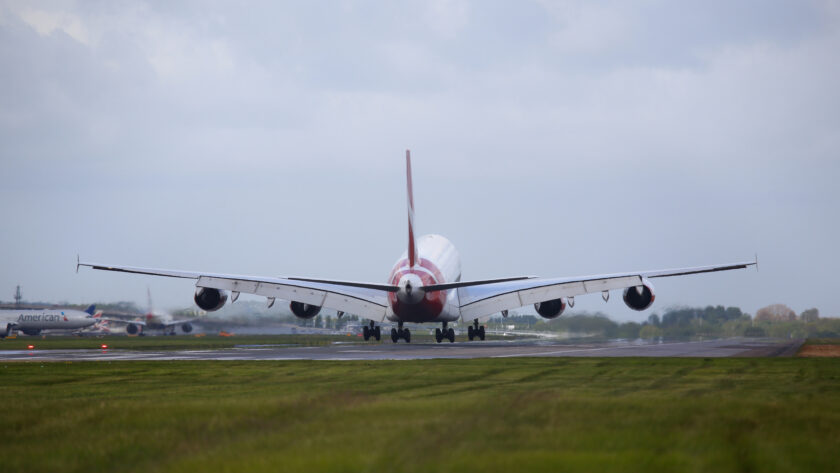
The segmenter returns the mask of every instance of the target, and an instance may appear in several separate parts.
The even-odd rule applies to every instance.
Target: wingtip
[[[78,253],[77,254],[77,259],[75,271],[78,275],[78,273],[80,265],[80,257]]]
[[[757,273],[759,269],[758,258],[757,251],[755,254],[755,260],[754,262]]]

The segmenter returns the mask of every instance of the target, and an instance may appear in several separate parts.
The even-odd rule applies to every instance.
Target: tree
[[[639,333],[639,337],[643,339],[653,339],[661,337],[662,333],[661,329],[651,324],[647,324],[642,327]]]
[[[792,321],[796,320],[796,313],[786,305],[782,304],[773,304],[760,309],[756,313],[755,320],[760,321]]]
[[[653,313],[647,318],[647,323],[656,327],[660,327],[660,319],[658,314],[657,313]]]
[[[802,312],[800,315],[800,320],[807,322],[816,322],[819,318],[819,312],[817,308],[812,308]]]
[[[536,324],[538,320],[536,316],[528,315],[509,315],[507,319],[510,323],[514,325],[519,329],[525,328],[530,329]]]
[[[751,327],[746,327],[743,333],[743,336],[748,337],[762,337],[766,336],[765,330],[763,328],[756,326],[749,326]]]
[[[634,322],[625,322],[618,327],[616,335],[620,338],[629,339],[635,339],[639,338],[640,331],[642,326],[638,323]]]

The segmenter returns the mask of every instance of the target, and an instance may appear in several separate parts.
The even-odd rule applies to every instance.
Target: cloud
[[[838,307],[830,298],[813,295],[828,273],[818,272],[791,290],[789,276],[834,262],[827,237],[839,230],[829,216],[838,193],[831,181],[839,174],[837,129],[840,122],[837,7],[835,3],[741,2],[699,3],[641,2],[448,2],[381,4],[348,1],[329,5],[271,2],[246,8],[233,4],[175,4],[5,3],[0,10],[0,158],[7,176],[0,209],[30,226],[49,221],[84,237],[46,239],[29,253],[26,236],[8,232],[0,242],[14,249],[9,271],[37,281],[43,269],[59,270],[61,254],[84,250],[123,262],[250,272],[285,273],[377,280],[402,248],[401,157],[406,147],[415,151],[419,226],[451,236],[462,250],[468,275],[493,277],[513,273],[556,275],[715,262],[759,252],[780,271],[759,276],[764,287],[738,291],[743,279],[703,279],[702,286],[719,299],[756,308],[766,293],[788,293],[804,306]],[[706,303],[688,281],[670,286],[657,302]],[[134,294],[133,282],[113,281],[114,296]],[[64,279],[45,281],[53,292],[72,298]],[[162,291],[161,301],[185,301],[182,297]],[[9,274],[0,286],[18,284]]]
[[[92,39],[90,33],[83,23],[81,18],[74,14],[62,11],[52,11],[25,7],[18,12],[21,19],[30,26],[42,36],[49,36],[58,30],[66,34],[75,40],[83,44],[88,45],[92,45]]]
[[[433,0],[426,3],[427,7],[424,15],[431,29],[444,38],[451,39],[457,37],[468,23],[470,16],[470,2],[463,0]]]
[[[557,30],[550,35],[550,42],[554,51],[559,54],[587,54],[599,53],[613,48],[620,43],[629,39],[635,22],[626,11],[593,3],[579,4],[568,2],[542,1],[540,3],[554,19],[558,26]]]

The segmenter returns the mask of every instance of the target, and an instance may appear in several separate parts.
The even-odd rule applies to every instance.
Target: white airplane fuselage
[[[388,278],[388,284],[399,286],[401,291],[389,294],[389,309],[386,317],[392,322],[447,322],[456,321],[460,316],[457,290],[453,289],[425,293],[420,290],[421,287],[430,285],[457,282],[461,280],[461,266],[459,254],[452,243],[443,236],[432,234],[422,236],[417,239],[417,260],[412,268],[409,265],[406,251],[395,264]]]
[[[20,309],[22,310],[0,310],[0,330],[5,330],[8,324],[12,324],[14,329],[27,332],[54,329],[74,330],[92,326],[96,321],[87,313],[82,311],[74,310]]]

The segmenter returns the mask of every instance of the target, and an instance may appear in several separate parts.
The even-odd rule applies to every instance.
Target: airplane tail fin
[[[410,150],[406,150],[407,193],[408,228],[408,257],[409,267],[414,267],[417,260],[416,242],[414,231],[414,207],[413,196],[412,177],[410,155]]]
[[[107,320],[97,320],[93,327],[95,331],[96,330],[110,334],[110,330],[109,321]]]
[[[91,316],[93,316],[95,312],[95,304],[93,304],[83,311],[85,312]]]

